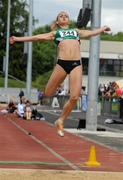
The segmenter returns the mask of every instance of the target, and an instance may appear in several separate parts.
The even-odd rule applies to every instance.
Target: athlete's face
[[[67,13],[65,12],[60,12],[57,17],[57,21],[58,25],[63,25],[64,26],[69,24],[69,17]]]

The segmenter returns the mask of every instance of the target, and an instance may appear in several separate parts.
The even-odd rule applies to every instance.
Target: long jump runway
[[[55,127],[50,124],[46,121],[31,121],[23,120],[12,115],[0,115],[0,168],[12,168],[35,169],[44,169],[67,170],[83,170],[94,171],[92,170],[99,171],[110,171],[123,172],[123,153],[117,152],[108,148],[85,139],[67,132],[65,132],[65,137],[59,137],[56,133]],[[88,161],[91,146],[95,146],[96,150],[96,159],[102,164],[98,167],[90,167],[85,165],[85,162]]]

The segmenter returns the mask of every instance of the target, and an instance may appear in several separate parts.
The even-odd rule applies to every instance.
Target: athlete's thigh
[[[81,91],[82,83],[82,66],[80,66],[82,65],[78,66],[71,71],[70,76],[70,96],[79,96]]]
[[[53,71],[47,84],[45,90],[45,94],[48,95],[53,95],[55,92],[57,88],[64,80],[67,74],[66,73],[63,69],[64,68],[60,67],[57,63],[56,66],[55,66]]]

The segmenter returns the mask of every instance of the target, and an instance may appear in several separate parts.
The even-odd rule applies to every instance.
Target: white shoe
[[[60,130],[57,131],[57,132],[59,136],[64,137],[64,132]]]
[[[106,124],[112,124],[114,121],[111,119],[107,119],[103,122]]]
[[[55,127],[56,125],[58,135],[62,137],[64,136],[63,127],[63,121],[59,120],[55,121]]]

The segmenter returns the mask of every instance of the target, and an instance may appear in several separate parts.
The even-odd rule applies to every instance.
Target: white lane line
[[[72,129],[73,128],[69,129],[65,128],[65,131],[75,134],[93,134],[98,136],[107,137],[114,137],[119,138],[117,137],[122,138],[123,138],[123,133],[114,132],[104,131],[90,131],[85,129],[79,130],[78,130],[74,128]]]
[[[76,170],[80,170],[80,168],[69,161],[56,152],[52,149],[46,144],[40,140],[35,137],[34,135],[30,135],[29,137],[31,138],[36,142],[41,145],[45,148],[56,157],[61,160],[67,165],[71,167],[72,169]],[[28,135],[29,132],[20,126],[15,122],[9,119],[10,122],[20,130],[26,134]]]

